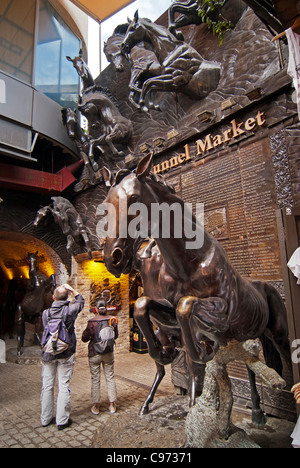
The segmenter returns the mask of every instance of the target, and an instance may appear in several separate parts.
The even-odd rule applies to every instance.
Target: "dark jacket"
[[[94,342],[97,329],[97,325],[99,321],[108,319],[112,319],[111,323],[114,328],[115,338],[116,340],[118,337],[118,333],[117,320],[115,317],[108,315],[96,315],[96,316],[89,320],[87,326],[87,327],[83,332],[82,337],[82,341],[84,342],[88,342],[89,340],[88,351],[88,357],[92,357],[96,355],[97,354],[94,350],[93,344]]]
[[[67,308],[66,319],[66,326],[70,333],[71,338],[71,342],[67,350],[55,356],[45,352],[42,352],[42,362],[49,362],[57,359],[61,359],[69,357],[75,353],[76,349],[76,338],[74,326],[75,321],[78,315],[83,308],[85,302],[83,297],[80,294],[75,297],[75,301],[71,304],[70,301],[54,301],[50,308],[50,313],[51,317],[56,317],[61,316],[64,309]],[[42,318],[42,322],[45,329],[48,318],[48,309],[43,311]]]

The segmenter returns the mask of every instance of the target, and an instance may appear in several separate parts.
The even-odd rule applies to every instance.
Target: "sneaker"
[[[95,415],[99,415],[100,412],[99,407],[99,403],[98,405],[97,403],[93,405],[91,409],[91,412]]]
[[[116,404],[115,402],[111,402],[109,408],[110,413],[116,413],[117,409],[116,408]]]
[[[61,431],[59,430],[64,430],[66,428],[70,427],[72,423],[72,421],[70,418],[67,423],[62,425],[58,425],[58,430]]]
[[[42,424],[42,427],[48,427],[50,425],[55,423],[55,418],[54,417],[50,420],[51,421],[46,424]]]

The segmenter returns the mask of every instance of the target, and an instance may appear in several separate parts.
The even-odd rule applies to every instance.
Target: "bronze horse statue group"
[[[158,229],[155,240],[159,250],[159,256],[148,264],[142,264],[145,270],[143,277],[145,295],[135,302],[134,317],[147,342],[150,356],[157,362],[157,373],[153,387],[142,409],[142,414],[148,411],[158,385],[164,374],[164,366],[172,362],[178,353],[178,346],[184,347],[192,377],[194,364],[204,364],[213,358],[218,349],[233,340],[240,342],[259,338],[263,346],[267,365],[274,368],[280,374],[282,370],[282,356],[289,365],[291,363],[286,312],[284,304],[277,290],[267,283],[260,281],[250,281],[242,277],[231,264],[219,242],[204,230],[202,246],[195,249],[186,247],[186,239],[184,233],[180,238],[170,231],[170,238],[166,238]],[[140,161],[135,172],[121,171],[117,174],[113,183],[111,175],[107,169],[105,176],[107,183],[112,185],[104,202],[113,205],[118,215],[109,222],[114,223],[113,228],[106,237],[104,248],[104,258],[107,269],[116,277],[130,272],[144,238],[128,236],[124,236],[124,222],[127,227],[136,217],[132,205],[137,202],[150,208],[152,204],[166,204],[169,208],[175,203],[182,207],[184,217],[184,202],[165,184],[155,175],[151,173],[153,155],[149,154]],[[261,424],[265,417],[259,406],[260,401],[253,372],[250,381],[252,390],[253,410],[253,420]],[[151,209],[142,212],[147,218],[139,221],[148,226],[148,236],[152,231]],[[195,385],[191,386],[190,405],[195,404]],[[155,333],[153,324],[159,332]],[[119,226],[123,226],[121,235]],[[197,222],[193,217],[193,225]],[[119,210],[121,203],[123,208]]]

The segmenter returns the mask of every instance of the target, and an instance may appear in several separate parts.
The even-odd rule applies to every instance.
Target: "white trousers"
[[[53,417],[54,413],[54,389],[56,373],[58,377],[58,392],[56,408],[56,425],[63,425],[67,423],[70,415],[70,391],[69,386],[73,371],[74,365],[74,354],[71,357],[43,363],[42,376],[43,380],[41,396],[41,422],[43,426],[49,424]]]
[[[89,358],[89,363],[91,375],[91,389],[92,403],[100,403],[100,385],[101,369],[101,365],[103,366],[104,374],[106,382],[108,398],[110,402],[115,402],[117,398],[116,386],[114,376],[114,353],[108,353],[104,354],[99,354]]]

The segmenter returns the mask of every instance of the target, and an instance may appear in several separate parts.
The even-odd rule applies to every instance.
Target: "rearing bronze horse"
[[[42,323],[41,319],[43,310],[51,305],[52,301],[52,294],[56,286],[55,274],[48,277],[39,271],[38,264],[38,252],[35,253],[28,253],[29,267],[29,280],[28,280],[26,293],[20,304],[17,307],[16,315],[17,331],[17,353],[19,357],[22,353],[22,349],[24,344],[25,328],[25,322],[27,322],[35,325],[35,334],[39,342],[42,331]]]
[[[170,238],[163,237],[158,229],[155,239],[163,260],[158,276],[157,284],[148,291],[148,295],[138,299],[135,305],[134,317],[144,335],[148,345],[150,355],[155,361],[164,365],[173,361],[176,350],[171,344],[165,348],[154,334],[151,317],[166,327],[180,329],[187,355],[194,363],[204,363],[211,360],[219,347],[234,339],[240,342],[258,338],[272,346],[273,353],[265,356],[268,365],[273,366],[273,356],[283,356],[290,364],[290,350],[286,312],[282,299],[276,289],[267,283],[260,281],[251,282],[241,276],[230,263],[220,243],[204,230],[202,247],[195,249],[186,249],[187,238],[184,233],[181,238],[175,237],[174,232],[170,231]],[[151,153],[141,160],[135,173],[122,172],[117,174],[115,182],[109,191],[105,203],[114,205],[117,216],[109,222],[115,222],[114,228],[116,235],[107,237],[104,248],[104,258],[107,269],[117,277],[130,271],[132,267],[132,262],[143,240],[129,235],[124,237],[124,222],[127,226],[137,218],[130,209],[133,203],[139,202],[147,207],[147,219],[140,219],[140,224],[147,222],[149,233],[153,231],[150,206],[164,202],[170,207],[175,203],[182,207],[184,214],[184,202],[173,193],[167,185],[151,174],[152,158]],[[122,225],[122,236],[119,229]],[[275,370],[280,373],[278,366]]]

